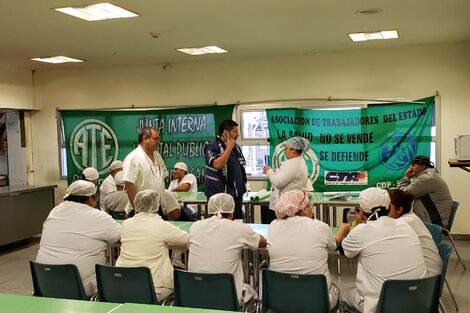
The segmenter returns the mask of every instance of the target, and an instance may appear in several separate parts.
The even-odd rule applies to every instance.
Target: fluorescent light
[[[369,33],[365,33],[365,35],[368,41],[369,40],[378,40],[383,39],[381,32],[367,32]]]
[[[348,34],[349,36],[354,42],[359,41],[366,41],[368,40],[365,34],[366,33],[351,33],[353,34]]]
[[[378,40],[389,39],[393,39],[398,38],[398,32],[395,30],[391,30],[387,31],[378,31],[372,32],[352,33],[348,34],[349,36],[354,42],[359,41]]]
[[[394,39],[399,37],[398,34],[399,33],[395,30],[390,30],[392,31],[381,31],[383,38],[384,39]]]
[[[110,19],[135,17],[140,15],[133,12],[127,10],[118,6],[108,3],[100,3],[81,7],[73,7],[55,8],[54,10],[88,21],[94,21]]]
[[[205,46],[207,47],[189,48],[183,48],[177,49],[178,51],[192,55],[199,55],[217,53],[225,53],[229,52],[225,50],[216,46]]]
[[[84,60],[76,59],[64,56],[55,56],[51,57],[48,57],[30,58],[30,60],[41,62],[56,64],[60,63],[79,62],[85,62]]]

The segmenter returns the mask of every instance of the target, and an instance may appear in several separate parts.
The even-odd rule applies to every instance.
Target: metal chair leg
[[[442,302],[440,298],[439,300],[439,308],[440,308],[439,312],[441,312],[446,313],[446,312],[442,304]]]
[[[450,233],[448,232],[446,232],[454,248],[458,258],[458,260],[462,265],[465,271],[467,270],[466,266],[461,258],[457,248],[453,239]]]
[[[459,308],[456,301],[452,291],[451,290],[449,285],[447,279],[445,279],[445,285],[446,285],[450,295],[453,303],[456,309],[456,311],[459,311]]]

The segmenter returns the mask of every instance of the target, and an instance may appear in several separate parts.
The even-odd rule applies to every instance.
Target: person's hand
[[[338,232],[341,232],[344,236],[348,234],[350,231],[350,227],[348,223],[341,223],[338,228]]]
[[[236,140],[235,140],[229,136],[225,142],[226,148],[230,150],[233,149],[236,143]]]
[[[263,174],[267,174],[266,173],[270,168],[271,170],[271,167],[267,165],[264,165],[263,168]]]
[[[411,167],[410,167],[405,171],[405,175],[407,178],[411,178],[413,175],[413,171]]]

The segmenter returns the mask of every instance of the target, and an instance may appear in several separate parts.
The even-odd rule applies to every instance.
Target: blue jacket
[[[242,197],[246,190],[246,184],[247,180],[245,168],[246,161],[239,146],[237,144],[232,150],[228,161],[224,168],[220,170],[213,168],[212,165],[213,160],[221,155],[225,148],[225,144],[219,139],[216,140],[209,143],[204,149],[205,161],[205,194],[208,198],[213,195],[219,193],[227,193],[231,195],[235,198]]]

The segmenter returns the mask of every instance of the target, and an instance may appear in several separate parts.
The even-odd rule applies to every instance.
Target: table
[[[151,305],[139,304],[125,303],[124,305],[120,306],[112,311],[112,313],[188,313],[192,312],[197,313],[219,313],[234,312],[232,311],[226,311],[206,309],[192,308],[179,307],[173,306],[174,307],[168,306]]]
[[[337,198],[333,195],[329,195],[325,196],[323,192],[309,192],[309,201],[315,206],[316,210],[315,217],[331,226],[338,226],[336,210],[337,206],[351,206],[359,208],[359,201],[358,192],[337,192],[345,195],[349,197],[343,199]],[[269,205],[270,200],[270,196],[257,201],[254,201],[249,198],[257,192],[251,192],[244,198],[246,219],[248,223],[254,223],[254,214],[255,206],[265,205]],[[332,219],[332,223],[330,223],[330,206],[332,210],[333,215]]]
[[[253,284],[256,291],[258,292],[259,286],[259,262],[260,254],[263,254],[267,255],[267,248],[260,248],[253,251]],[[250,272],[249,267],[249,263],[251,250],[245,249],[243,253],[244,281],[249,284],[249,274]],[[269,224],[262,224],[248,223],[249,226],[257,233],[263,236],[268,241]],[[178,227],[184,231],[189,233],[189,230],[194,222],[170,221],[170,223]],[[110,253],[111,265],[114,266],[114,260],[119,252],[120,242],[110,245],[111,251]],[[329,227],[334,235],[337,233],[338,229],[337,227]],[[186,250],[185,258],[186,266],[188,263],[188,255]],[[118,220],[119,223],[122,223],[122,220]]]
[[[230,312],[230,311],[176,307],[128,303],[122,304],[102,302],[77,300],[49,298],[18,295],[0,294],[0,306],[1,312],[40,313],[137,313],[188,313],[192,312],[199,313],[217,313]]]
[[[458,167],[465,171],[470,172],[470,168],[469,170],[470,165],[470,161],[468,160],[464,161],[460,161],[453,159],[449,159],[448,163],[450,167]]]
[[[108,313],[120,305],[120,304],[101,302],[77,300],[62,299],[39,297],[16,295],[0,294],[0,304],[1,312],[40,313]]]
[[[12,243],[21,240],[29,238],[42,232],[44,222],[52,208],[55,206],[54,193],[54,189],[57,185],[33,186],[27,186],[9,185],[11,186],[0,187],[0,213],[2,217],[0,228],[0,246]]]
[[[200,219],[203,214],[203,207],[204,209],[204,216],[208,216],[207,205],[207,198],[204,192],[199,192],[195,193],[189,192],[173,192],[180,203],[184,205],[197,205],[198,211],[198,218]]]

